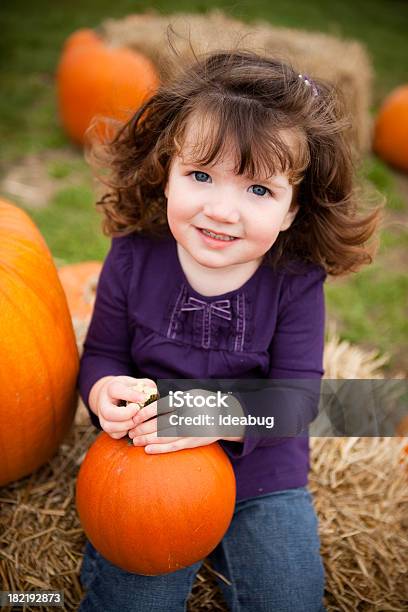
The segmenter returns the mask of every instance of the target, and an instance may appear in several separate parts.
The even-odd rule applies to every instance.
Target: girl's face
[[[165,190],[168,222],[174,238],[196,262],[208,268],[222,268],[257,261],[261,262],[264,254],[271,248],[280,232],[289,228],[298,210],[298,205],[291,205],[293,193],[293,189],[285,175],[277,174],[267,181],[258,181],[237,175],[233,171],[233,155],[227,155],[217,164],[206,167],[184,162],[183,157],[176,155],[172,161]],[[194,142],[194,130],[188,127],[183,152],[188,153],[188,142]],[[208,231],[222,236],[214,239],[208,235]],[[285,137],[290,139],[291,135],[287,133]]]

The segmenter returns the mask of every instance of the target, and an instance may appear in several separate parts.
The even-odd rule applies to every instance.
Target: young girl
[[[338,275],[353,271],[372,258],[365,245],[377,226],[380,210],[357,216],[352,157],[347,137],[349,123],[335,87],[303,76],[285,63],[246,51],[214,53],[197,61],[174,80],[164,85],[128,122],[105,151],[111,171],[108,192],[99,203],[105,214],[104,230],[113,240],[101,273],[93,316],[84,347],[79,379],[80,392],[95,425],[117,439],[128,434],[149,453],[173,452],[218,441],[230,458],[237,481],[237,504],[228,532],[210,557],[213,566],[231,582],[219,581],[230,611],[319,612],[323,610],[324,574],[319,549],[318,523],[307,484],[309,465],[308,436],[283,438],[238,436],[233,438],[159,437],[157,427],[157,401],[137,412],[139,393],[131,388],[139,379],[149,379],[154,388],[157,379],[321,379],[324,336],[324,281],[327,274]],[[87,590],[80,611],[183,611],[201,562],[166,575],[144,576],[126,572],[106,561],[88,541],[81,573],[82,583]],[[303,428],[314,417],[298,413]]]

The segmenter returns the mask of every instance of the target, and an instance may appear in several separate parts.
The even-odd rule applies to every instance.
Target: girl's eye
[[[210,175],[202,171],[192,171],[189,175],[193,175],[196,181],[205,183],[206,182],[212,182]],[[273,195],[271,191],[267,188],[261,185],[253,185],[249,188],[252,189],[254,194],[258,196],[265,196],[266,194]]]
[[[207,179],[211,179],[211,178],[207,173],[200,171],[194,171],[190,174],[193,174],[195,178],[196,181],[201,182],[207,182]]]
[[[260,196],[265,196],[267,192],[268,193],[271,195],[272,195],[271,191],[267,188],[263,186],[259,185],[252,185],[250,188],[254,194]]]

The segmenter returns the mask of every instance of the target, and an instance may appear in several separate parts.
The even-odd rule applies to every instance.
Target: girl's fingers
[[[118,400],[123,400],[129,402],[144,402],[144,394],[140,391],[133,389],[128,385],[116,380],[114,380],[107,385],[106,390],[108,396],[111,401]]]
[[[111,437],[115,439],[119,439],[127,435],[127,430],[125,431],[118,432],[114,433],[111,433],[107,432],[110,436]]]
[[[133,438],[134,437],[143,436],[147,434],[157,433],[157,419],[153,419],[146,422],[142,422],[135,427],[134,424],[134,419],[132,425],[132,426],[129,430],[129,437]]]
[[[178,437],[176,438],[166,438],[164,442],[161,441],[164,439],[158,439],[159,443],[153,442],[145,446],[145,451],[149,454],[157,454],[177,451],[188,448],[194,448],[200,446],[208,445],[220,439],[219,437],[204,438],[184,437]]]
[[[163,438],[167,440],[174,437],[177,432],[175,427],[168,427],[166,422],[165,425],[159,422],[160,418],[153,418],[152,419],[140,422],[136,427],[134,426],[129,430],[128,434],[130,438],[138,438],[140,443],[143,440],[151,440],[146,436],[150,436],[156,438]],[[133,423],[138,418],[138,414],[133,420]],[[168,434],[168,436],[163,436],[164,432]]]
[[[157,416],[157,401],[155,401],[142,408],[134,415],[133,422],[135,426],[153,417]]]
[[[101,425],[105,432],[112,434],[121,433],[125,432],[127,434],[128,430],[133,427],[133,420],[121,421],[113,421],[102,419]]]
[[[133,440],[133,444],[136,446],[145,446],[149,444],[171,444],[175,442],[181,438],[175,437],[157,437],[157,432],[153,432],[151,433],[134,437]]]
[[[129,428],[134,427],[133,419],[137,414],[140,410],[140,405],[136,403],[130,403],[126,406],[120,406],[110,403],[106,402],[102,404],[98,415],[107,421],[121,422],[130,421]]]

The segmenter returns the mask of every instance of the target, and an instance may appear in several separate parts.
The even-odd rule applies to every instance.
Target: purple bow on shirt
[[[215,315],[228,320],[232,319],[231,311],[231,307],[230,300],[220,300],[212,302],[206,302],[190,296],[187,300],[183,305],[181,309],[183,311],[203,310],[207,310],[210,314],[212,313]]]
[[[211,317],[213,315],[231,321],[232,319],[231,308],[231,304],[230,300],[218,300],[211,302],[206,302],[191,296],[190,295],[181,308],[181,311],[194,311],[203,310],[203,323],[202,346],[208,348],[210,344],[210,339]]]

